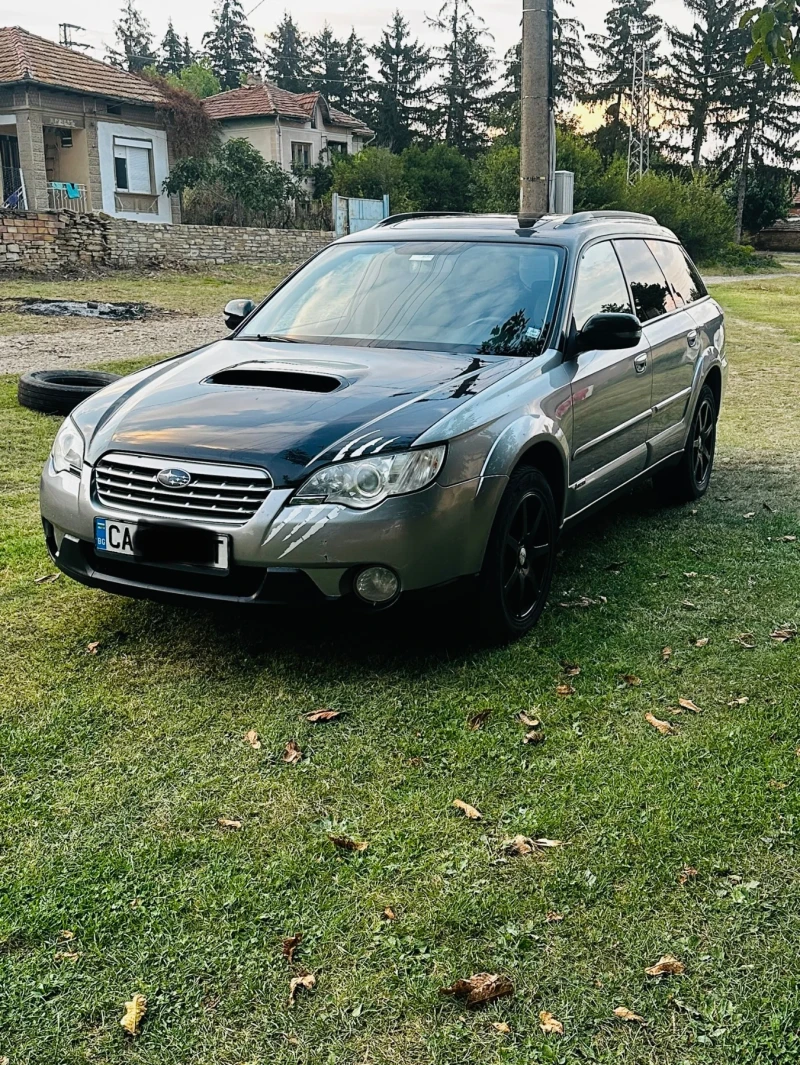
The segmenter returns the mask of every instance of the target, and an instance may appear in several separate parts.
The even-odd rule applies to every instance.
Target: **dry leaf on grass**
[[[754,517],[755,516],[755,512],[748,512],[744,514],[743,513],[743,518],[746,519],[750,519]]]
[[[452,801],[452,806],[462,811],[469,820],[478,820],[482,819],[481,813],[473,806],[459,799]]]
[[[519,712],[518,717],[519,722],[529,728],[538,728],[541,726],[541,722],[538,718],[530,716],[524,712]]]
[[[623,675],[622,679],[627,686],[632,687],[637,687],[642,685],[642,681],[638,676],[631,674]]]
[[[42,584],[51,583],[59,579],[61,575],[59,572],[54,574],[48,574],[34,579],[33,583],[37,584]]]
[[[547,923],[561,923],[564,919],[564,915],[559,913],[555,911],[548,911],[545,919]]]
[[[544,1034],[556,1034],[563,1035],[564,1031],[563,1023],[558,1020],[550,1013],[544,1010],[539,1013],[540,1024],[539,1027]]]
[[[682,608],[693,610],[698,610],[699,608],[697,605],[688,600],[684,600],[681,604]]]
[[[139,993],[135,993],[130,1001],[125,1002],[125,1012],[119,1023],[131,1036],[136,1036],[140,1034],[140,1027],[147,1010],[147,999]]]
[[[775,542],[779,542],[792,543],[797,541],[797,535],[785,535],[780,537],[775,538]],[[40,578],[40,580],[47,579],[45,578]],[[772,540],[773,538],[767,538]],[[56,577],[59,575],[55,575]]]
[[[655,728],[657,729],[660,734],[665,735],[675,734],[677,730],[671,723],[658,719],[651,713],[647,713],[645,716],[645,720]]]
[[[640,1015],[634,1012],[628,1008],[623,1006],[619,1006],[614,1009],[614,1015],[625,1021],[632,1022],[637,1022],[643,1024],[647,1023],[645,1019]]]
[[[749,702],[749,697],[745,696],[740,696],[730,700],[727,705],[730,707],[747,705]]]
[[[771,638],[777,642],[784,643],[794,639],[797,635],[797,630],[792,627],[780,627],[770,634]]]
[[[733,638],[731,642],[735,642],[746,649],[755,649],[755,636],[751,633],[742,633]]]
[[[390,907],[388,906],[383,909],[382,915],[386,920],[391,921],[396,920],[396,912]]]
[[[558,605],[564,608],[588,608],[595,605],[602,605],[607,604],[608,600],[605,596],[598,596],[596,599],[581,595],[578,599],[560,602]]]
[[[467,723],[470,730],[478,730],[482,729],[485,723],[492,712],[492,709],[484,709],[469,718]]]
[[[329,834],[327,838],[338,848],[354,852],[362,852],[366,850],[369,845],[367,841],[358,841],[354,840],[349,837],[342,835]]]
[[[456,980],[450,987],[440,989],[440,994],[453,996],[464,1000],[467,1007],[473,1008],[513,994],[513,985],[507,977],[499,974],[479,973],[473,975],[469,978]]]
[[[511,1034],[511,1029],[507,1022],[492,1022],[492,1026],[498,1033],[503,1034]]]
[[[684,572],[684,576],[687,578],[691,579],[696,578],[698,577],[698,573],[693,571],[689,572]]]
[[[685,969],[684,964],[672,955],[667,954],[661,957],[658,962],[652,966],[645,969],[645,973],[650,976],[675,975],[679,975],[683,973]]]
[[[238,830],[242,828],[243,821],[236,819],[232,819],[221,817],[216,820],[219,827],[229,830]]]
[[[684,885],[691,879],[695,878],[698,874],[698,870],[692,866],[685,865],[681,870],[678,876],[678,881],[680,885]]]
[[[680,706],[684,709],[689,710],[695,713],[702,713],[701,709],[690,699],[684,698],[680,698],[678,701]]]
[[[260,749],[262,745],[257,731],[253,730],[249,730],[243,737],[245,742],[253,749]]]
[[[297,992],[302,989],[311,991],[314,987],[317,981],[313,973],[308,973],[294,977],[290,982],[290,989],[288,1001],[288,1007],[294,1006]]]
[[[101,645],[101,641],[92,641],[86,645],[86,650],[89,654],[96,655]]]
[[[74,939],[75,935],[73,931],[65,929],[60,931],[59,936],[60,939],[67,941]]]
[[[783,782],[773,779],[769,781],[769,786],[775,790],[783,790],[789,786],[787,782]]]
[[[694,642],[694,646],[699,648],[707,646],[710,641],[708,637],[703,637],[695,640]]]
[[[573,686],[567,683],[559,684],[556,688],[556,694],[563,697],[575,694],[576,690]]]
[[[302,751],[295,740],[291,739],[287,743],[282,756],[282,760],[288,764],[297,764],[302,760],[303,756]]]
[[[503,840],[501,847],[508,855],[524,856],[541,850],[557,848],[566,845],[564,841],[541,838],[536,839],[519,834],[513,837]]]
[[[302,942],[303,936],[301,932],[293,936],[284,938],[282,942],[282,953],[291,965],[294,955],[299,945]]]
[[[77,961],[79,957],[81,957],[82,952],[74,951],[61,951],[55,953],[54,960],[58,962],[63,961],[69,961],[73,962]]]
[[[545,734],[541,731],[535,729],[528,732],[523,738],[523,743],[530,744],[539,744],[545,742]]]
[[[565,661],[561,661],[562,672],[567,676],[578,676],[581,672],[581,667],[576,664]]]
[[[662,648],[661,655],[663,661],[668,661],[672,656],[673,652],[671,647],[667,646]]]
[[[341,716],[342,711],[327,709],[321,709],[305,715],[305,719],[311,723],[321,723],[334,720]]]

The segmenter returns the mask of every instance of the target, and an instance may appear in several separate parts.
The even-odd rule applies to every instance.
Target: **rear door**
[[[632,477],[645,467],[647,426],[651,408],[651,372],[648,341],[644,339],[637,347],[617,350],[583,352],[570,363],[573,430],[570,483],[574,495],[569,509],[577,512]],[[572,315],[575,332],[579,331],[594,314],[613,311],[632,313],[629,293],[613,243],[609,240],[590,245],[582,254],[577,270]]]

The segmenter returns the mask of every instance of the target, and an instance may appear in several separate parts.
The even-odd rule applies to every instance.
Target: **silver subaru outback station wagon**
[[[235,300],[224,309],[231,336],[124,377],[85,400],[61,426],[41,479],[41,510],[48,549],[59,568],[83,584],[130,596],[259,604],[348,599],[373,608],[391,606],[405,593],[466,579],[485,634],[500,641],[522,636],[535,624],[547,601],[560,531],[641,478],[652,476],[663,498],[692,500],[708,489],[726,373],[723,314],[675,236],[649,216],[596,212],[546,217],[527,229],[504,216],[401,215],[330,245],[285,280],[261,304]]]

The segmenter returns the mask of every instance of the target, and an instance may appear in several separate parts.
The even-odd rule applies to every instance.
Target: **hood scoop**
[[[340,378],[321,373],[268,366],[243,365],[219,371],[206,379],[207,383],[213,384],[251,388],[261,388],[310,393],[331,393],[342,387],[344,383]]]

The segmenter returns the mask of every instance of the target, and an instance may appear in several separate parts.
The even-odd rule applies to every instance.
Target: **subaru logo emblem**
[[[177,489],[181,489],[187,487],[191,481],[191,477],[189,473],[182,469],[176,468],[168,468],[160,471],[157,475],[157,479],[158,483],[168,488]]]

